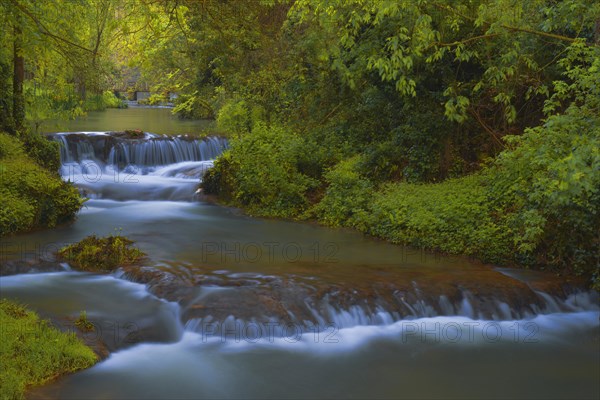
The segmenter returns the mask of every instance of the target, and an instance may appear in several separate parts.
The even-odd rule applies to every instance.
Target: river
[[[0,277],[1,296],[18,299],[53,321],[72,321],[84,310],[97,329],[88,335],[111,350],[110,356],[93,367],[30,392],[30,398],[424,398],[599,398],[600,310],[597,293],[579,291],[546,274],[490,266],[462,257],[449,257],[386,243],[346,229],[330,229],[313,224],[247,217],[238,210],[208,203],[195,191],[201,174],[227,143],[219,138],[198,139],[163,137],[159,134],[192,133],[188,121],[176,129],[140,124],[146,118],[169,119],[168,125],[179,123],[163,111],[142,108],[94,114],[75,129],[88,133],[53,135],[62,144],[63,177],[74,182],[89,198],[74,224],[10,237],[3,241],[4,261],[30,259],[38,268],[26,273]],[[149,256],[142,268],[124,268],[108,276],[73,271],[65,263],[57,269],[47,260],[60,247],[91,234],[106,235],[117,232],[130,237]],[[152,133],[140,138],[115,137],[104,132],[138,127]]]

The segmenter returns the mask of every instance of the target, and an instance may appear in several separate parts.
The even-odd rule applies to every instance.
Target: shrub
[[[120,266],[130,265],[140,261],[146,255],[138,249],[130,246],[135,242],[127,238],[117,235],[111,235],[107,237],[101,238],[91,235],[76,243],[62,248],[57,254],[58,258],[67,261],[74,267],[82,270],[95,272],[98,271],[111,271]]]
[[[0,236],[27,229],[30,227],[34,226],[36,211],[34,205],[8,191],[2,190],[0,193],[2,198],[2,202],[0,202]]]
[[[299,171],[299,164],[308,158],[306,148],[300,137],[276,127],[267,127],[259,123],[251,132],[238,139],[232,139],[229,152],[217,160],[214,168],[204,179],[203,187],[210,193],[230,193],[229,197],[233,204],[247,207],[249,212],[256,215],[286,217],[296,217],[306,209],[309,203],[306,196],[308,191],[316,187],[318,181]]]
[[[228,150],[222,153],[215,161],[213,167],[207,170],[202,179],[201,186],[205,194],[220,196],[223,201],[228,202],[232,200],[235,184],[233,173],[232,164],[231,152]]]
[[[100,94],[90,95],[85,99],[82,106],[84,111],[101,111],[107,108],[126,108],[127,104],[122,100],[117,97],[112,91],[108,90]]]
[[[163,105],[169,102],[169,99],[167,95],[154,93],[150,95],[150,97],[146,100],[147,104],[152,105]]]
[[[224,104],[217,114],[217,125],[220,130],[230,133],[238,135],[250,132],[252,129],[253,122],[252,115],[252,109],[248,103],[244,100],[236,99],[232,99]]]
[[[52,172],[58,173],[61,164],[60,157],[60,145],[58,142],[49,140],[43,135],[27,132],[20,137],[23,142],[26,153],[38,164]]]
[[[374,188],[371,182],[363,177],[357,172],[358,166],[362,160],[360,156],[355,156],[339,163],[325,174],[325,180],[328,185],[325,195],[321,201],[313,208],[312,212],[323,222],[328,225],[335,226],[345,225],[356,226],[360,219],[356,217],[365,212],[372,197]]]
[[[116,96],[115,93],[109,90],[107,90],[103,92],[102,97],[102,101],[104,105],[105,108],[127,108],[127,104],[121,99]]]
[[[81,207],[83,202],[74,186],[61,180],[56,171],[50,171],[41,167],[30,157],[26,154],[24,146],[19,140],[4,133],[0,133],[0,192],[3,200],[0,204],[0,236],[31,229],[35,227],[53,227],[60,223],[71,220]],[[54,145],[46,146],[45,139],[33,139],[29,138],[29,152],[41,159],[46,158],[46,166],[54,165],[58,150]]]
[[[441,174],[440,155],[442,148],[442,142],[448,135],[448,122],[443,120],[443,116],[425,109],[419,111],[405,106],[404,112],[408,113],[403,122],[392,130],[388,140],[378,140],[373,144],[366,147],[364,152],[365,156],[361,162],[360,169],[364,175],[377,182],[393,180],[404,180],[410,182],[435,181]]]
[[[509,141],[513,148],[500,154],[488,173],[490,199],[503,209],[511,212],[510,227],[514,232],[514,244],[523,261],[530,265],[566,271],[592,277],[599,286],[600,208],[600,117],[586,115],[575,106],[563,115],[551,116],[543,126],[529,129],[521,137],[510,137]]]
[[[421,248],[427,248],[449,253],[474,255],[491,262],[506,262],[510,260],[511,250],[508,234],[504,228],[503,218],[495,218],[485,189],[478,175],[452,179],[436,184],[419,184],[401,183],[385,185],[382,189],[374,194],[373,199],[366,211],[360,214],[360,220],[355,224],[366,232],[399,243],[406,244]]]

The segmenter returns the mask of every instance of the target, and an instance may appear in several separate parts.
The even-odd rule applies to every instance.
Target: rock
[[[47,259],[34,259],[30,260],[11,260],[0,263],[0,276],[6,276],[10,275],[34,273],[49,272],[57,272],[66,270],[65,266],[61,263],[55,260]]]

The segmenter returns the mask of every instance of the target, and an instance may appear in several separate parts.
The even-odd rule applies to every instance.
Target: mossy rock
[[[128,137],[133,138],[144,138],[145,136],[144,132],[142,130],[138,129],[135,129],[131,130],[125,130],[125,133]]]
[[[115,137],[125,139],[144,139],[145,137],[145,133],[143,130],[139,129],[128,129],[130,130],[118,131],[113,131],[109,132],[109,135]]]
[[[145,253],[132,246],[134,242],[126,237],[115,235],[100,238],[94,235],[85,238],[79,242],[62,248],[57,254],[59,259],[69,262],[72,267],[85,271],[98,272],[109,272],[121,266],[131,265],[139,262],[145,257]]]

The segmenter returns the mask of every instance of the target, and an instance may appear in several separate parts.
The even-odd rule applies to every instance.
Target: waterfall
[[[302,310],[296,315],[288,310],[288,316],[282,319],[271,315],[255,315],[243,318],[236,314],[234,310],[215,310],[215,314],[210,312],[210,307],[203,308],[207,315],[200,317],[190,317],[185,323],[185,330],[201,333],[208,328],[228,330],[253,325],[259,326],[262,331],[268,330],[268,326],[276,326],[284,331],[287,326],[300,327],[306,331],[326,331],[331,328],[340,329],[364,326],[387,326],[400,322],[408,323],[425,318],[442,318],[449,317],[463,320],[500,322],[504,321],[527,321],[537,316],[565,313],[580,313],[591,312],[596,313],[600,311],[597,292],[575,292],[564,299],[541,292],[536,292],[541,301],[539,305],[530,305],[514,308],[498,300],[491,300],[485,304],[477,304],[470,293],[464,292],[462,301],[454,305],[442,294],[438,301],[430,304],[421,299],[412,304],[405,304],[369,306],[365,304],[342,306],[336,301],[332,301],[326,297],[317,302],[305,303],[306,310]],[[221,296],[215,288],[210,288],[212,296]],[[303,307],[295,304],[294,309],[298,310]],[[205,296],[203,304],[206,305],[208,300]]]
[[[193,200],[200,179],[208,168],[212,167],[214,159],[229,146],[226,138],[218,137],[192,138],[185,136],[170,136],[145,133],[141,137],[128,135],[122,132],[80,132],[54,134],[49,137],[60,143],[60,152],[62,164],[60,172],[64,180],[72,182],[78,186],[84,196],[91,198],[105,198],[122,201],[129,200]]]
[[[163,135],[145,134],[144,138],[128,138],[109,133],[95,132],[88,132],[84,133],[61,133],[50,136],[61,144],[61,159],[63,163],[76,162],[91,160],[121,169],[131,165],[140,166],[161,166],[189,161],[205,161],[215,159],[228,145],[227,139],[220,137],[207,137],[198,139],[181,136],[174,137]]]

